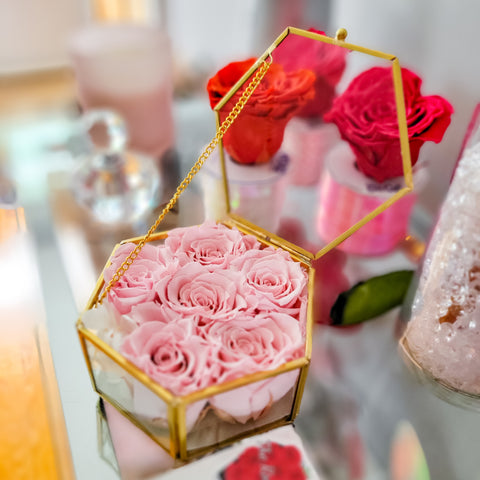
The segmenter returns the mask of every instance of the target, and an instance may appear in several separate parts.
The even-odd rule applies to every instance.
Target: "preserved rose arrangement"
[[[198,226],[171,230],[162,245],[145,244],[134,262],[107,294],[107,306],[114,309],[114,322],[100,334],[103,338],[152,379],[175,395],[180,396],[256,372],[272,370],[304,354],[305,342],[308,273],[300,263],[293,260],[286,251],[263,245],[255,237],[213,222],[206,222]],[[258,416],[294,386],[298,372],[294,371],[228,392],[216,395],[209,400],[210,406],[223,418],[243,423]],[[117,249],[104,273],[105,281],[109,281],[135,245],[127,242]],[[191,417],[191,427],[200,412]]]

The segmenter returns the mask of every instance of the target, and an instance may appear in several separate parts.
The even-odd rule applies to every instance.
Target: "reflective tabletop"
[[[398,352],[398,341],[402,326],[398,308],[357,328],[343,329],[317,325],[315,329],[312,360],[302,407],[294,425],[319,473],[326,479],[391,479],[392,455],[399,446],[398,435],[406,421],[414,428],[424,451],[432,479],[441,480],[480,478],[477,448],[480,443],[480,415],[444,402],[415,380],[405,367]],[[158,211],[151,212],[151,216],[138,224],[113,228],[100,225],[76,204],[70,189],[71,172],[76,161],[66,143],[78,113],[74,105],[68,104],[44,116],[4,125],[2,137],[5,147],[5,163],[18,192],[19,201],[25,211],[26,225],[39,274],[49,343],[61,400],[75,476],[79,479],[118,479],[118,460],[102,438],[102,422],[109,421],[92,388],[75,328],[76,319],[83,308],[114,245],[121,240],[145,233]],[[176,148],[160,164],[163,186],[161,203],[166,200],[214,134],[214,119],[205,98],[194,98],[175,102]],[[389,255],[367,258],[348,256],[345,271],[351,284],[374,275],[404,268],[414,268],[418,265],[400,248]],[[204,219],[201,188],[193,182],[162,229],[199,223]],[[289,192],[285,217],[304,218],[306,225],[312,225],[316,189],[296,188]],[[432,222],[419,206],[412,221],[411,229],[419,238],[427,239]],[[137,458],[135,466],[123,472],[123,478],[143,478],[142,461]],[[313,232],[308,232],[312,241],[318,241]],[[150,469],[148,475],[159,473]]]

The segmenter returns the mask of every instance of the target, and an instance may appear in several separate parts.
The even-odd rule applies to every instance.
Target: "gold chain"
[[[214,138],[210,142],[183,180],[178,186],[174,194],[166,206],[165,206],[155,222],[150,228],[146,234],[140,241],[119,267],[105,288],[102,294],[96,303],[101,303],[111,289],[120,279],[126,272],[137,257],[145,244],[158,227],[165,216],[173,207],[181,194],[188,186],[227,131],[242,110],[252,94],[265,75],[272,62],[264,61],[254,76],[229,114],[219,127]]]

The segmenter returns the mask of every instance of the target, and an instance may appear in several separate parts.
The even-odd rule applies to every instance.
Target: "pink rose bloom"
[[[257,303],[256,297],[243,287],[243,277],[239,272],[217,269],[211,272],[207,267],[192,262],[181,267],[177,270],[164,274],[155,286],[158,299],[162,309],[170,310],[183,317],[197,316],[202,317],[208,317],[215,321],[225,321],[236,317],[239,313],[256,307]]]
[[[176,395],[183,395],[206,387],[210,382],[209,367],[213,349],[204,340],[197,336],[185,336],[185,325],[170,324],[166,325],[160,322],[148,322],[143,324],[126,337],[121,349],[122,354],[144,372],[153,380]]]
[[[242,272],[245,276],[246,283],[254,290],[259,298],[258,308],[264,310],[276,310],[292,314],[298,314],[304,301],[306,303],[308,274],[299,263],[293,261],[288,253],[280,249],[267,248],[263,250],[252,250],[239,257],[235,258],[231,263],[232,267]]]
[[[164,309],[159,302],[154,300],[133,306],[129,314],[124,316],[131,319],[137,326],[149,322],[160,322],[164,324],[177,323],[181,320],[177,312],[169,309]],[[188,321],[190,326],[189,329],[189,334],[196,334],[197,319],[194,317],[185,317]]]
[[[222,372],[218,382],[228,381],[256,371],[272,370],[285,363],[301,356],[304,348],[304,343],[299,322],[291,316],[284,313],[272,312],[265,312],[250,318],[241,316],[228,322],[221,322],[213,323],[207,331],[205,338],[209,344],[218,344],[219,348],[215,362],[220,365]]]
[[[133,306],[146,302],[154,301],[156,294],[154,288],[159,279],[163,277],[166,273],[174,271],[178,268],[174,263],[167,266],[156,260],[152,260],[145,258],[137,258],[135,261],[113,286],[107,295],[108,302],[112,303],[120,314],[128,314],[131,310]],[[106,272],[105,281],[108,282],[111,277],[110,272]]]
[[[155,297],[154,285],[167,268],[176,269],[176,263],[167,251],[149,244],[145,244],[137,257],[127,270],[113,286],[107,296],[109,302],[113,304],[119,313],[124,314],[128,314],[133,306],[145,302],[152,301]],[[127,243],[118,248],[111,259],[111,264],[105,269],[104,276],[105,283],[108,284],[119,267],[135,247],[134,243]]]
[[[174,259],[170,251],[160,246],[155,246],[147,242],[142,248],[134,261],[134,264],[141,260],[149,260],[155,262],[159,261],[162,265],[166,265]],[[109,282],[117,270],[123,262],[134,249],[136,245],[130,242],[121,245],[117,248],[110,259],[110,265],[105,269],[104,276],[106,282]]]
[[[252,383],[214,396],[209,399],[210,404],[220,418],[230,422],[235,421],[243,424],[252,419],[255,420],[268,410],[271,405],[282,398],[295,386],[299,374],[299,370],[295,369],[264,380]],[[287,407],[290,411],[291,404]]]
[[[208,221],[198,226],[182,228],[178,228],[171,231],[165,241],[165,245],[173,254],[177,255],[183,253],[192,261],[205,265],[216,267],[224,267],[227,265],[231,255],[238,255],[253,248],[259,248],[260,244],[254,236],[241,234],[238,230],[229,228],[221,224],[217,224],[212,221]]]

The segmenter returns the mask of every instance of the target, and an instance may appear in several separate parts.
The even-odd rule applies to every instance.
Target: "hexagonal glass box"
[[[275,41],[224,94],[215,107],[217,122],[217,135],[208,146],[157,221],[145,236],[128,240],[116,246],[83,313],[76,324],[94,389],[175,458],[188,460],[248,436],[293,422],[299,410],[311,356],[312,334],[313,261],[318,259],[412,189],[412,174],[400,68],[396,57],[346,43],[344,32],[339,31],[336,38],[313,32],[289,27]],[[258,251],[282,251],[285,259],[303,272],[305,303],[290,310],[286,316],[294,318],[299,325],[300,347],[283,362],[241,375],[217,376],[217,380],[182,394],[155,380],[146,368],[123,353],[126,339],[138,326],[129,313],[122,313],[110,301],[118,283],[139,260],[147,245],[163,248],[168,241],[170,232],[154,233],[162,219],[216,147],[221,166],[226,212],[218,222],[230,230],[238,231],[243,237],[255,238]],[[302,94],[305,101],[301,107],[316,97],[312,92],[315,76],[307,67],[314,57],[307,55],[302,66],[293,71],[287,65],[291,53],[285,54],[299,39],[306,43],[302,53],[313,52],[329,60],[332,49],[358,53],[366,58],[386,62],[391,70],[392,100],[397,114],[398,144],[404,174],[403,185],[376,208],[318,251],[310,252],[286,240],[240,215],[231,204],[228,173],[225,163],[234,150],[227,145],[249,143],[253,145],[250,155],[267,155],[273,142],[278,140],[269,135],[266,140],[248,139],[252,132],[268,131],[273,124],[275,128],[292,114],[292,98],[300,94],[285,94],[296,83],[310,83],[311,92]],[[125,253],[114,275],[110,272],[112,262],[118,261],[118,251],[130,244],[130,253]],[[268,126],[259,126],[250,109],[253,104]],[[159,322],[151,321],[146,323],[181,324],[181,315]],[[250,320],[254,322],[263,314],[259,306]],[[200,377],[208,371],[200,369],[194,374]],[[278,331],[281,336],[287,331],[282,327]],[[324,69],[329,65],[318,61]],[[275,87],[277,96],[270,96]],[[204,319],[197,326],[210,322]],[[269,311],[270,317],[279,314]],[[255,326],[250,331],[258,334]],[[104,277],[109,271],[108,282]],[[154,301],[160,304],[157,296]]]

